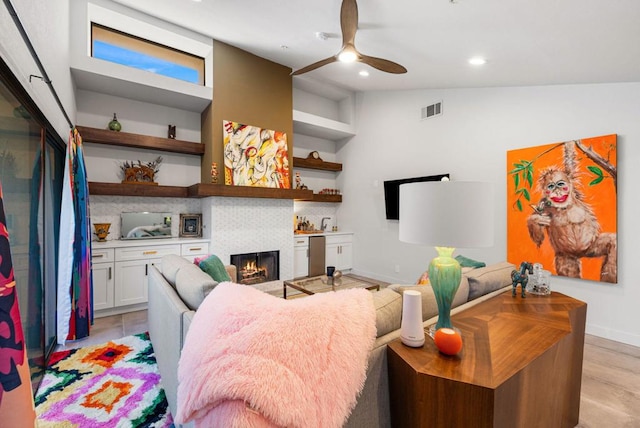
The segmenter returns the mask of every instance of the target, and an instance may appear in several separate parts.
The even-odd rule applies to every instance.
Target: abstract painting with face
[[[542,263],[544,267],[556,275],[617,283],[617,187],[616,134],[598,137],[510,151],[507,154],[507,218],[508,234],[507,259],[515,264],[525,261]]]
[[[287,133],[264,129],[257,127],[224,120],[223,127],[224,160],[225,174],[225,184],[230,185],[281,188],[287,189],[291,187],[291,182],[288,156]]]

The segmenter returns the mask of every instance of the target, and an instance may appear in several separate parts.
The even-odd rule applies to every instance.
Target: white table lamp
[[[494,199],[493,187],[491,183],[477,182],[449,181],[447,182],[423,182],[404,184],[400,186],[399,227],[399,240],[410,243],[434,245],[438,253],[437,257],[432,260],[429,266],[429,280],[435,295],[438,308],[438,322],[429,329],[432,336],[438,328],[453,328],[450,317],[451,305],[458,289],[461,277],[461,267],[452,255],[456,247],[470,248],[477,247],[488,247],[493,245]]]

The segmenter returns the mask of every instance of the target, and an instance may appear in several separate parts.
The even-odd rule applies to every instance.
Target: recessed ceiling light
[[[482,65],[486,64],[487,60],[481,57],[474,57],[468,60],[469,64],[474,65]]]
[[[359,75],[363,77],[367,77],[369,76],[369,72],[366,70],[361,70],[359,73]]]

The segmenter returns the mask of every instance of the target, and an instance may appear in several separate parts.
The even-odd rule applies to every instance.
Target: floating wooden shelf
[[[89,191],[90,195],[132,196],[161,197],[175,197],[184,198],[188,197],[188,188],[177,186],[152,186],[140,184],[105,183],[99,182],[89,182]]]
[[[342,164],[338,163],[328,162],[316,159],[305,158],[293,157],[293,164],[294,168],[303,168],[320,170],[331,171],[342,171]]]
[[[178,186],[165,186],[161,185],[151,186],[144,184],[89,182],[89,195],[130,196],[161,197],[196,198],[201,198],[214,196],[279,199],[291,199],[303,201],[324,202],[342,202],[342,195],[335,195],[315,194],[310,190],[268,188],[241,186],[230,186],[219,184],[211,184],[201,183],[186,187]]]
[[[214,196],[233,197],[261,198],[280,199],[313,200],[313,194],[311,190],[288,189],[267,188],[243,186],[231,186],[220,184],[210,184],[200,183],[188,187],[188,196],[198,198]]]
[[[205,149],[204,144],[197,143],[180,140],[129,133],[106,130],[82,126],[76,126],[84,141],[89,143],[104,144],[116,146],[138,148],[176,153],[203,156]]]
[[[314,194],[313,197],[312,201],[315,202],[326,202],[341,203],[342,201],[342,195],[317,194]]]

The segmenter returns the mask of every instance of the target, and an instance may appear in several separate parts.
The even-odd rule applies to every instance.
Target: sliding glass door
[[[59,137],[54,137],[37,109],[8,72],[6,65],[0,64],[0,180],[3,191],[3,200],[20,312],[31,373],[34,394],[43,375],[47,358],[56,342],[55,332],[56,280],[59,218],[64,162],[64,147]]]

